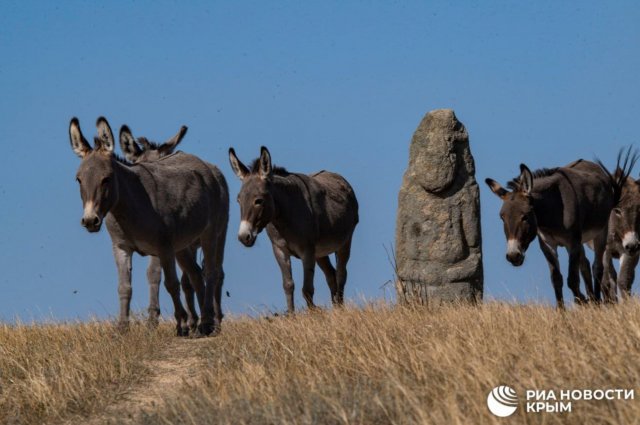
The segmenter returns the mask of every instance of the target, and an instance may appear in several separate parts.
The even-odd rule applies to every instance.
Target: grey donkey
[[[200,332],[206,334],[219,331],[222,318],[220,301],[224,274],[222,266],[228,214],[228,190],[224,178],[218,169],[194,156],[179,152],[149,163],[132,165],[114,155],[114,138],[110,127],[104,116],[97,119],[97,135],[92,148],[82,134],[78,119],[74,118],[70,121],[69,133],[72,150],[82,159],[77,174],[84,211],[81,223],[89,232],[98,232],[104,220],[111,238],[116,265],[118,270],[120,306],[119,325],[125,329],[128,323],[131,295],[131,257],[134,252],[158,257],[165,276],[165,284],[174,304],[177,334],[186,335],[189,331],[187,315],[180,300],[179,283],[176,272],[176,259],[198,292],[204,291]],[[204,273],[199,274],[189,249],[196,241],[200,243],[204,256]]]
[[[603,263],[607,237],[609,215],[616,202],[616,187],[608,172],[599,165],[589,161],[579,160],[562,167],[531,172],[527,166],[521,163],[521,175],[508,183],[509,191],[492,179],[486,179],[487,185],[503,202],[500,214],[507,242],[506,259],[515,266],[520,266],[524,261],[526,251],[531,242],[538,237],[540,247],[548,263],[558,308],[564,308],[562,288],[563,280],[560,270],[557,248],[564,245],[569,253],[569,265],[567,282],[577,303],[588,302],[578,286],[582,274],[589,298],[596,301],[600,300],[600,284],[603,274]],[[595,252],[592,277],[589,263],[585,255],[583,243],[591,242]]]
[[[127,125],[122,125],[119,135],[120,146],[127,161],[135,164],[155,161],[173,153],[186,134],[188,129],[186,126],[182,126],[178,133],[162,144],[158,144],[150,141],[145,137],[134,138],[131,131]],[[159,289],[162,273],[162,267],[158,257],[151,256],[147,270],[147,277],[150,291],[149,304],[149,317],[153,322],[160,313],[159,304]],[[190,330],[195,330],[198,322],[198,315],[195,308],[194,297],[194,288],[190,281],[187,273],[183,272],[180,281],[185,297],[187,306],[188,322]],[[196,267],[201,273],[201,269],[196,260],[198,245],[196,241],[189,249]],[[205,295],[200,291],[199,298]],[[203,301],[199,299],[199,305]]]
[[[623,299],[631,296],[631,290],[635,275],[635,269],[638,263],[640,255],[640,182],[628,176],[622,188],[619,201],[614,208],[609,219],[609,231],[604,263],[603,293],[605,302],[617,302],[618,289]],[[612,178],[620,180],[628,170],[618,168]],[[619,274],[615,270],[612,259],[618,257],[620,265]]]
[[[248,247],[253,246],[258,234],[265,228],[270,239],[275,257],[281,270],[284,291],[286,295],[288,312],[294,312],[294,285],[291,269],[291,256],[301,259],[304,271],[303,296],[309,308],[313,307],[315,263],[317,263],[325,275],[334,304],[342,304],[347,276],[347,265],[350,255],[352,236],[359,219],[357,199],[351,186],[342,176],[328,171],[322,171],[310,175],[287,172],[284,168],[272,166],[271,157],[268,149],[262,146],[260,157],[248,168],[238,159],[232,147],[228,152],[232,169],[243,182],[238,197],[241,213],[241,221],[238,237],[241,243]],[[336,256],[336,268],[332,265],[329,257],[334,252]]]

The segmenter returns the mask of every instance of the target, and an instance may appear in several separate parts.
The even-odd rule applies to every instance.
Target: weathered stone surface
[[[482,298],[483,284],[483,274],[481,242],[479,189],[475,179],[474,161],[470,151],[468,134],[463,124],[457,120],[453,110],[442,109],[429,112],[422,120],[411,140],[409,166],[405,173],[399,194],[396,230],[397,293],[400,302],[415,302],[425,304],[462,300],[474,302]]]

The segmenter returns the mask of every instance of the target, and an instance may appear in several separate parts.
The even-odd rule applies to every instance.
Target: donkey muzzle
[[[519,266],[523,264],[524,260],[524,256],[522,253],[518,252],[512,252],[506,254],[506,259],[514,266]]]
[[[238,239],[243,245],[247,247],[251,247],[254,245],[257,238],[257,232],[254,230],[252,225],[247,221],[243,220],[241,222],[238,234]]]
[[[239,233],[238,237],[239,241],[245,246],[247,247],[251,247],[255,244],[256,238],[251,235],[252,234],[240,235]]]
[[[93,214],[88,216],[83,216],[81,220],[81,225],[86,228],[89,232],[98,232],[100,229],[102,221],[98,215],[97,214]]]
[[[524,255],[520,249],[520,245],[517,240],[513,239],[509,239],[508,241],[506,258],[511,264],[515,266],[519,266],[523,264],[524,260]]]

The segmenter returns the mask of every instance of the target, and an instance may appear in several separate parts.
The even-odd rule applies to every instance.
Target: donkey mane
[[[138,139],[138,143],[144,143],[148,144],[148,148],[151,150],[159,150],[159,149],[162,144],[154,142],[149,140],[145,137],[139,137]]]
[[[114,159],[118,162],[127,166],[133,166],[134,164],[128,161],[128,160],[114,152],[113,151],[112,155]]]
[[[274,175],[282,176],[285,177],[291,174],[286,168],[274,165],[272,165],[272,171]],[[258,158],[254,160],[253,160],[249,168],[251,174],[258,174],[260,171],[260,159]]]
[[[558,171],[559,167],[553,168],[544,168],[538,169],[532,172],[533,179],[536,179],[550,176],[554,174]],[[507,183],[507,187],[512,190],[516,191],[521,189],[521,185],[520,180],[518,176]]]
[[[636,162],[640,158],[637,150],[635,150],[631,144],[626,150],[623,148],[618,152],[616,166],[616,171],[612,174],[600,160],[596,158],[596,162],[609,178],[611,184],[614,191],[614,203],[617,205],[620,201],[623,194],[623,190]]]

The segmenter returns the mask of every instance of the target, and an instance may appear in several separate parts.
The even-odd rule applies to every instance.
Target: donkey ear
[[[259,161],[260,167],[260,174],[261,178],[265,179],[270,177],[272,173],[272,168],[271,155],[266,147],[262,146],[261,149],[261,153]]]
[[[141,148],[137,144],[128,126],[127,125],[123,125],[120,130],[119,135],[119,141],[121,149],[123,152],[126,159],[131,162],[135,162],[142,152]]]
[[[624,171],[619,167],[617,167],[616,170],[613,175],[614,179],[619,180],[624,175]]]
[[[98,135],[98,140],[101,142],[96,147],[96,149],[104,152],[111,153],[113,152],[115,144],[113,134],[109,125],[105,117],[100,116],[97,120],[96,124]]]
[[[525,194],[530,194],[533,187],[533,176],[529,168],[524,164],[520,164],[520,168],[521,174],[519,179],[522,190]]]
[[[239,178],[240,180],[244,180],[250,173],[248,169],[237,157],[233,148],[229,148],[229,159],[231,167],[234,172]]]
[[[137,143],[141,146],[141,150],[144,151],[152,150],[153,148],[151,144],[147,138],[142,136],[137,139]]]
[[[167,141],[161,145],[158,149],[162,155],[167,155],[173,152],[177,146],[181,141],[186,134],[189,127],[184,126],[183,125],[180,130],[177,134]]]
[[[492,192],[502,199],[504,199],[508,193],[508,191],[501,186],[498,182],[490,178],[486,178],[484,182],[488,185]]]
[[[69,130],[69,134],[71,146],[73,151],[81,158],[83,158],[87,155],[93,150],[83,135],[81,131],[78,118],[73,117],[70,122]]]

